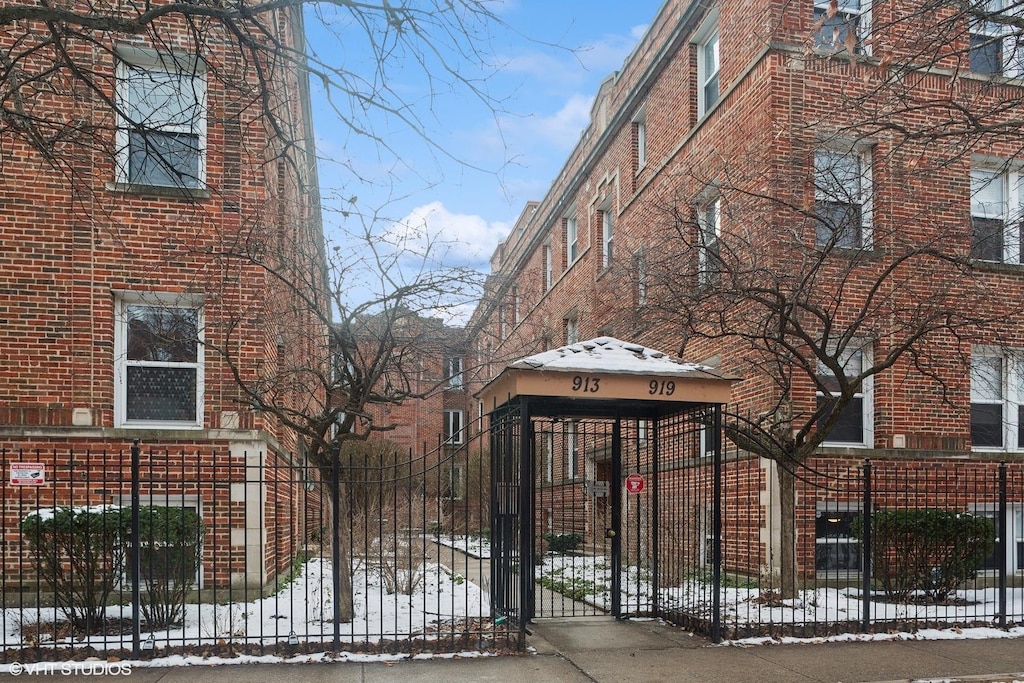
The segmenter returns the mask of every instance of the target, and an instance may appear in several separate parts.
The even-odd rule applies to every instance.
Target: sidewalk
[[[546,621],[538,624],[529,641],[536,653],[517,656],[432,659],[393,662],[292,664],[256,664],[166,668],[133,668],[128,678],[135,683],[191,683],[198,679],[219,683],[389,683],[397,681],[416,683],[446,683],[526,681],[530,683],[653,683],[657,682],[702,683],[844,683],[914,681],[1007,683],[1024,680],[1024,639],[898,641],[771,645],[745,647],[717,646],[680,630],[654,622],[619,622],[603,617]],[[46,679],[82,683],[100,678],[93,670],[74,675],[47,674]]]

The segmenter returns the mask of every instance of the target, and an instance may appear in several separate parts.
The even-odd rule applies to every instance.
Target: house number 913
[[[597,393],[600,389],[600,378],[577,375],[573,377],[572,384],[572,390],[575,392],[590,393]]]

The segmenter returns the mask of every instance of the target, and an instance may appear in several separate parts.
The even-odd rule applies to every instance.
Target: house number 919
[[[572,384],[572,389],[574,392],[593,393],[597,393],[600,389],[600,378],[577,375],[573,377]]]
[[[669,380],[665,381],[652,380],[649,385],[649,395],[664,395],[669,396],[673,395],[676,387],[674,381]]]

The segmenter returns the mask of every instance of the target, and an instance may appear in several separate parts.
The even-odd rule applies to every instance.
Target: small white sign
[[[43,463],[12,463],[10,467],[10,478],[9,480],[11,485],[39,486],[45,484],[45,469]]]

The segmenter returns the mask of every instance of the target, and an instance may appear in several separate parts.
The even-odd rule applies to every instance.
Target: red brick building
[[[604,334],[672,352],[740,378],[729,410],[778,444],[808,449],[796,467],[839,476],[869,458],[904,468],[946,468],[967,460],[981,469],[1021,458],[1023,315],[1016,304],[1024,293],[1017,222],[1022,201],[1019,158],[1022,137],[1014,122],[1022,87],[1014,25],[995,7],[983,20],[922,4],[921,21],[910,26],[906,11],[887,4],[802,2],[787,4],[667,0],[622,69],[607,78],[596,95],[591,122],[543,200],[529,203],[512,233],[493,257],[489,292],[470,324],[473,358],[470,388],[478,388],[512,359]],[[743,541],[746,572],[774,571],[781,539],[779,497],[780,462],[743,448],[750,538]],[[838,501],[797,483],[796,545],[805,575],[829,564],[814,548],[824,537],[848,536],[857,501]],[[1005,565],[1024,572],[1024,514],[1018,504],[1009,511]],[[989,502],[963,499],[963,509],[992,514]],[[854,568],[849,558],[827,568]],[[600,469],[595,461],[578,472]]]
[[[324,261],[307,75],[293,59],[254,47],[247,40],[274,42],[302,53],[304,38],[301,9],[285,8],[259,18],[268,32],[240,40],[225,25],[172,13],[133,32],[78,29],[74,21],[59,23],[60,33],[29,22],[0,36],[0,51],[17,62],[28,83],[50,83],[21,104],[38,129],[3,126],[4,182],[0,190],[0,444],[5,464],[37,460],[44,464],[44,486],[13,487],[4,471],[4,529],[14,529],[26,505],[123,503],[128,490],[116,473],[125,471],[131,442],[141,441],[145,468],[156,467],[143,488],[142,498],[198,507],[209,525],[215,510],[233,510],[230,523],[215,540],[224,558],[230,545],[235,559],[207,569],[207,578],[260,581],[278,571],[272,551],[304,539],[300,473],[304,455],[301,441],[268,413],[253,410],[246,393],[290,367],[328,362],[311,339],[327,337],[314,316],[294,305],[302,295],[317,300],[316,282]],[[302,387],[291,387],[276,398],[286,405],[301,400]],[[224,465],[230,481],[217,481],[199,466]],[[108,484],[75,484],[79,477],[98,482],[97,467],[109,473]],[[64,137],[44,138],[52,130],[64,130]],[[290,521],[289,527],[265,522],[270,519]]]

